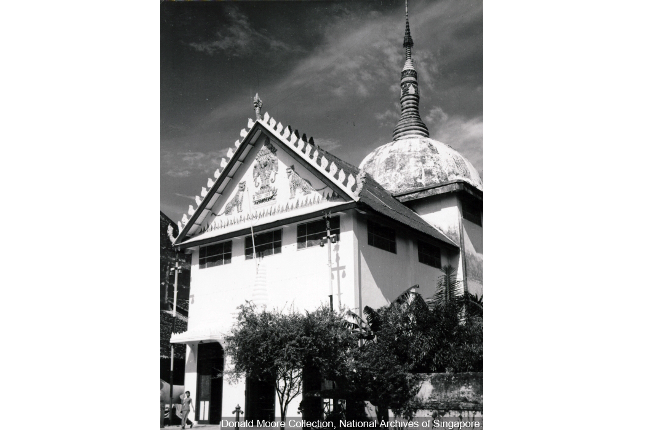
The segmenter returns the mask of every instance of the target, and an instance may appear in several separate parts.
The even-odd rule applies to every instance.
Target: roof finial
[[[413,46],[413,41],[411,35],[409,26],[409,22],[408,9],[407,0],[406,0],[405,4],[406,8],[406,27],[403,46],[406,48],[406,60],[410,60],[411,58],[411,49]]]
[[[410,137],[429,137],[429,133],[427,127],[423,122],[419,114],[419,91],[417,79],[417,75],[412,58],[411,49],[413,46],[413,42],[410,31],[409,22],[408,9],[406,0],[406,26],[403,46],[406,51],[406,60],[401,75],[401,116],[393,132],[393,140],[398,140]]]
[[[256,93],[253,104],[255,109],[256,117],[257,120],[261,120],[261,113],[262,105],[262,100],[259,98],[258,93]]]

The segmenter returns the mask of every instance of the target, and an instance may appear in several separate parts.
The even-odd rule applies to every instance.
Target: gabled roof
[[[186,213],[178,223],[179,234],[175,240],[175,246],[179,245],[185,240],[187,235],[199,233],[199,226],[222,193],[233,176],[246,159],[251,147],[256,143],[263,131],[293,151],[301,160],[302,164],[317,172],[337,189],[359,205],[372,210],[386,217],[406,225],[453,247],[458,247],[453,241],[421,218],[413,211],[401,203],[363,171],[316,146],[311,138],[307,143],[289,127],[284,127],[265,111],[264,117],[255,121],[248,119],[247,128],[241,129],[242,142],[236,140],[234,148],[229,148],[227,156],[221,160],[222,173],[219,169],[214,173],[215,181],[209,178],[207,186],[202,188],[201,198],[196,195],[197,209],[189,206],[188,217]]]
[[[367,173],[327,152],[325,152],[326,156],[331,159],[345,170],[362,178],[363,186],[358,195],[358,200],[359,206],[364,205],[384,216],[407,225],[414,229],[422,232],[440,241],[458,247],[455,243],[440,231],[429,224],[416,213],[396,199]]]

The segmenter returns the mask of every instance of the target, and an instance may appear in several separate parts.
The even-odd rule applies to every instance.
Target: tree
[[[230,335],[226,337],[226,351],[231,357],[233,366],[228,375],[230,379],[237,381],[245,376],[274,384],[280,405],[281,421],[284,422],[289,404],[301,391],[303,360],[303,353],[302,344],[298,341],[302,336],[302,316],[292,311],[284,314],[276,311],[268,312],[264,310],[259,311],[254,304],[248,303],[241,306],[238,317]]]
[[[390,305],[375,310],[367,306],[363,309],[367,320],[362,321],[356,314],[350,313],[354,320],[354,331],[360,333],[365,343],[355,350],[355,367],[354,384],[358,396],[363,396],[376,406],[379,421],[388,419],[388,409],[392,409],[396,415],[411,418],[419,407],[415,399],[423,377],[414,371],[421,358],[419,354],[423,351],[423,333],[431,312],[419,294],[404,294]]]
[[[363,390],[362,394],[376,406],[379,419],[387,419],[388,407],[398,416],[411,417],[419,406],[415,398],[419,388],[423,373],[481,371],[483,366],[482,344],[483,338],[483,300],[476,296],[461,292],[455,269],[445,265],[437,282],[437,289],[434,297],[426,302],[421,295],[408,289],[389,305],[375,310],[369,307],[364,308],[365,320],[352,313],[348,313],[354,319],[353,330],[364,340],[364,344],[355,351],[356,372],[355,385]]]
[[[349,371],[352,356],[351,352],[357,343],[357,338],[347,327],[346,322],[342,316],[325,307],[312,312],[298,313],[292,310],[286,313],[275,311],[258,310],[255,305],[248,303],[241,306],[237,321],[230,335],[226,337],[226,351],[232,357],[233,368],[229,373],[230,378],[236,380],[246,376],[273,383],[280,403],[281,421],[284,422],[289,404],[302,391],[303,369],[307,367],[315,370],[323,379],[342,379]]]
[[[429,307],[432,311],[432,317],[426,335],[426,350],[424,354],[425,360],[421,367],[427,372],[456,372],[479,371],[483,370],[483,299],[466,291],[460,291],[460,282],[456,278],[456,270],[449,265],[442,268],[442,273],[437,282],[437,290],[432,299],[427,302]]]

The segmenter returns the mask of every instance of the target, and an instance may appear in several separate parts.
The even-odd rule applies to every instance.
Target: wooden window
[[[313,246],[318,246],[322,238],[326,236],[327,232],[326,227],[326,221],[323,219],[297,225],[297,249],[302,249]],[[335,216],[330,218],[330,224],[331,234],[340,234],[340,216]],[[338,240],[340,240],[340,236],[338,236]]]
[[[441,268],[441,261],[440,248],[437,246],[418,241],[418,252],[419,262],[429,265],[436,268]]]
[[[282,231],[281,229],[254,235],[256,257],[262,257],[281,253]],[[245,259],[253,259],[253,241],[250,235],[245,238]]]
[[[395,230],[373,222],[368,220],[368,245],[376,247],[396,254],[396,243]]]
[[[231,263],[232,249],[232,241],[228,241],[212,245],[199,247],[199,268],[201,269]]]

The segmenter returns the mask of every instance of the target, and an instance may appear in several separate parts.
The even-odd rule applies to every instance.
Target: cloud
[[[225,157],[228,148],[209,152],[187,151],[180,151],[176,152],[168,151],[162,151],[161,162],[162,171],[166,168],[165,174],[172,177],[179,178],[184,178],[189,177],[195,174],[203,174],[212,175],[219,166],[221,158]]]
[[[375,114],[376,119],[379,121],[379,127],[386,126],[390,126],[394,127],[400,116],[398,112],[389,109],[384,112]]]
[[[337,148],[341,147],[341,145],[339,141],[335,139],[314,138],[314,141],[316,145],[327,151],[332,151]]]
[[[173,177],[178,178],[188,177],[191,176],[191,172],[187,170],[171,169],[166,172],[166,175]]]
[[[430,113],[424,118],[426,124],[431,131],[434,126],[435,127],[443,123],[448,119],[448,115],[438,106],[431,107]]]
[[[393,103],[393,109],[388,109],[383,112],[375,114],[375,118],[379,121],[379,127],[386,126],[394,128],[396,124],[400,117],[400,109],[398,103]]]
[[[329,23],[325,29],[322,43],[297,65],[284,80],[285,88],[299,87],[306,83],[309,93],[318,89],[330,92],[340,98],[355,96],[366,99],[375,88],[387,87],[398,94],[399,90],[398,80],[404,61],[404,51],[401,45],[403,34],[402,16],[394,16],[394,12],[390,14],[372,14],[368,11],[355,11],[348,16],[343,15]],[[441,2],[437,4],[418,5],[411,24],[414,38],[414,28],[426,27],[433,28],[431,38],[441,31],[440,43],[420,43],[421,49],[413,49],[413,59],[422,91],[432,90],[440,70],[438,55],[452,62],[463,55],[462,51],[454,48],[453,28],[461,28],[464,22],[471,22],[477,14],[477,8],[472,6],[467,2],[461,3],[457,8],[460,13],[453,17],[456,6],[448,2]],[[371,19],[367,20],[356,19],[364,13],[369,14]],[[316,76],[317,80],[311,80],[311,76]]]
[[[258,51],[279,51],[300,52],[301,48],[294,46],[289,46],[283,42],[269,36],[263,34],[252,28],[248,17],[236,7],[229,7],[228,24],[224,30],[217,32],[215,40],[204,42],[193,42],[188,45],[199,52],[204,52],[209,55],[213,55],[219,52],[224,52],[228,55],[236,57],[244,57]]]
[[[195,201],[195,197],[179,193],[174,193],[174,195],[181,197],[187,198],[187,199]]]
[[[449,145],[466,157],[480,173],[483,168],[483,161],[481,149],[483,140],[483,119],[481,115],[470,118],[466,118],[460,115],[450,116],[443,111],[440,107],[434,106],[424,118],[425,121],[430,131],[430,137],[441,142]]]

